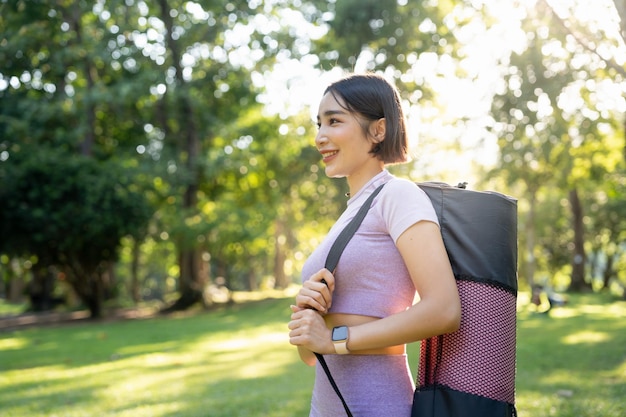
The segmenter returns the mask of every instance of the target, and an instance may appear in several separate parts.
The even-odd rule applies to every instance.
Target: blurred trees
[[[101,175],[116,178],[115,166],[134,166],[134,177],[124,184],[128,200],[118,202],[120,207],[138,196],[148,199],[155,213],[144,233],[122,241],[133,250],[121,250],[122,259],[130,268],[130,277],[120,284],[120,290],[130,290],[135,301],[143,295],[161,298],[176,291],[179,295],[169,309],[182,309],[204,300],[206,286],[218,275],[231,289],[255,289],[274,275],[277,287],[289,285],[293,271],[285,272],[298,240],[290,228],[307,215],[308,199],[333,199],[333,183],[323,178],[310,191],[300,192],[304,182],[317,181],[317,157],[310,147],[312,122],[293,119],[299,126],[262,113],[262,105],[255,99],[264,73],[271,70],[274,58],[293,48],[295,22],[289,22],[289,9],[253,2],[242,8],[226,1],[213,3],[206,9],[196,2],[174,1],[40,2],[17,1],[1,3],[0,29],[3,46],[1,51],[0,130],[1,173],[7,196],[14,196],[8,188],[14,181],[16,189],[37,187],[41,204],[35,209],[51,222],[59,208],[44,204],[50,189],[31,182],[19,174],[25,161],[54,151],[60,160],[82,156],[101,168]],[[34,247],[42,243],[23,233],[21,237],[30,242],[21,253],[26,265],[43,265],[47,262]],[[62,182],[56,185],[93,180],[87,173],[70,178],[67,170],[66,175],[48,177]],[[14,269],[12,243],[7,240],[3,265],[6,270]],[[16,199],[15,205],[5,204],[6,212],[17,210],[16,216],[29,216]],[[81,207],[80,197],[61,196],[68,205]],[[124,222],[132,222],[121,212],[117,213]],[[112,240],[122,238],[108,229]],[[54,258],[57,268],[67,269]],[[79,292],[85,305],[90,301]],[[333,202],[323,210],[338,206]],[[127,275],[119,266],[117,273]]]
[[[535,283],[535,268],[541,267],[540,283],[554,284],[545,278],[556,275],[566,267],[565,259],[569,259],[569,290],[579,291],[592,288],[592,278],[615,275],[612,265],[624,252],[624,246],[619,236],[624,224],[606,224],[604,216],[589,215],[590,211],[607,210],[609,218],[614,218],[622,209],[623,194],[615,192],[615,185],[624,181],[624,84],[626,73],[623,63],[624,39],[608,36],[606,31],[619,29],[618,25],[602,28],[592,21],[585,24],[575,20],[576,9],[555,9],[546,1],[537,1],[537,7],[524,9],[527,15],[522,22],[526,43],[520,52],[512,54],[504,77],[492,104],[493,129],[497,135],[501,157],[496,173],[510,183],[519,185],[522,198],[527,205],[521,225],[521,240],[524,244],[524,265],[520,268],[529,284]],[[599,286],[608,288],[609,279],[600,279]],[[541,205],[552,207],[552,213],[545,213]],[[612,101],[617,105],[609,109],[606,103]],[[593,266],[588,262],[591,255]]]
[[[399,174],[424,180],[426,166],[443,165],[430,154],[430,148],[463,149],[463,139],[483,118],[477,108],[461,108],[468,95],[479,94],[488,105],[493,95],[490,120],[481,142],[497,136],[500,159],[485,181],[520,199],[520,275],[527,282],[561,283],[552,278],[570,275],[571,289],[587,288],[595,277],[603,287],[626,279],[619,276],[624,256],[624,98],[623,47],[604,28],[575,20],[575,8],[554,10],[548,1],[511,4],[510,15],[527,14],[521,21],[524,42],[511,53],[489,58],[500,70],[499,78],[490,78],[494,68],[476,66],[479,41],[503,33],[502,7],[490,2],[322,1],[303,2],[144,0],[34,2],[19,0],[0,3],[0,188],[3,221],[0,270],[9,288],[29,268],[54,267],[53,281],[60,276],[70,279],[85,305],[90,305],[90,293],[82,287],[99,270],[100,284],[108,277],[117,300],[162,299],[172,311],[212,299],[206,288],[218,284],[231,289],[253,290],[266,286],[283,288],[299,278],[299,266],[345,205],[340,183],[324,177],[313,142],[314,127],[307,110],[291,106],[293,74],[280,73],[293,62],[310,67],[317,76],[333,68],[379,71],[396,81],[420,134],[418,162],[393,168]],[[57,257],[46,258],[51,247],[58,252],[58,239],[48,230],[88,230],[66,241],[84,247],[71,256],[89,258],[89,270],[73,271]],[[474,83],[486,91],[462,90],[445,99],[439,95],[446,84],[466,87]],[[268,96],[276,78],[285,85],[281,97]],[[106,234],[106,248],[84,242],[99,242],[94,230]],[[463,110],[452,115],[444,113],[450,106]],[[81,220],[97,226],[92,230],[78,224]]]
[[[52,295],[57,276],[48,277],[46,272],[58,268],[94,316],[100,316],[104,292],[114,293],[115,288],[105,288],[105,281],[112,282],[110,263],[114,261],[121,236],[138,235],[147,220],[141,175],[129,172],[138,163],[122,157],[139,142],[144,129],[134,123],[140,116],[135,102],[130,100],[131,86],[123,82],[132,80],[132,72],[120,70],[120,65],[107,51],[114,34],[107,30],[94,14],[84,15],[87,4],[75,2],[60,3],[52,7],[42,2],[4,2],[1,6],[2,49],[0,53],[3,79],[0,132],[2,193],[3,253],[34,260],[34,276],[29,295],[43,301],[41,308],[45,308]]]
[[[89,309],[92,317],[101,317],[103,301],[114,296],[117,290],[112,265],[116,260],[122,237],[127,236],[142,237],[151,214],[147,200],[132,182],[133,172],[112,162],[98,163],[91,158],[50,150],[45,153],[37,152],[14,155],[15,159],[23,157],[22,161],[10,161],[15,164],[7,169],[0,190],[0,234],[4,237],[0,242],[0,252],[17,257],[36,256],[37,261],[33,268],[33,278],[30,283],[29,294],[33,310],[48,310],[58,298],[52,296],[57,270]]]

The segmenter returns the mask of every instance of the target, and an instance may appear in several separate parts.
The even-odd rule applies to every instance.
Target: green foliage
[[[610,187],[608,179],[623,181],[623,171],[619,167],[623,163],[624,129],[621,113],[616,109],[600,109],[599,98],[602,85],[620,85],[622,75],[604,69],[607,64],[580,47],[581,40],[571,36],[571,32],[586,33],[581,25],[565,26],[546,2],[540,2],[521,23],[527,40],[524,49],[511,55],[507,73],[492,103],[492,132],[497,134],[500,156],[497,166],[489,175],[502,177],[512,186],[521,187],[519,197],[528,202],[527,210],[520,211],[520,247],[528,250],[521,252],[522,275],[530,281],[534,280],[532,271],[537,267],[540,282],[549,283],[558,271],[586,251],[591,251],[591,258],[606,258],[607,252],[616,253],[599,232],[606,219],[599,213],[613,210],[605,194]],[[578,215],[568,201],[568,192],[573,190],[580,194],[584,211]],[[572,287],[579,287],[590,282],[594,271],[582,277],[574,271],[572,275]],[[623,241],[615,233],[609,238],[619,248]],[[596,269],[609,264],[603,261],[595,264]],[[598,238],[608,244],[598,245]]]
[[[438,101],[418,68],[423,59],[434,58],[436,76],[444,80],[445,71],[474,78],[463,62],[467,51],[458,40],[495,23],[482,2],[366,0],[286,2],[190,2],[181,0],[151,1],[44,2],[19,0],[0,2],[0,172],[28,154],[31,160],[44,159],[51,148],[69,155],[90,154],[95,168],[89,176],[95,189],[107,189],[105,178],[120,172],[122,188],[142,195],[156,211],[140,239],[123,239],[123,256],[116,270],[122,286],[131,279],[130,266],[139,261],[138,276],[152,295],[177,288],[180,251],[198,251],[206,264],[205,279],[223,275],[233,288],[250,288],[286,273],[280,286],[297,279],[299,267],[344,207],[342,182],[326,178],[313,145],[314,127],[305,111],[288,119],[266,113],[257,100],[276,64],[300,60],[325,70],[335,67],[383,72],[395,79],[407,102],[431,114]],[[524,22],[528,48],[513,55],[493,105],[494,133],[500,137],[501,163],[493,175],[523,201],[534,197],[543,205],[537,211],[538,239],[531,252],[542,257],[537,264],[544,276],[562,271],[571,237],[563,202],[565,188],[577,184],[590,215],[587,220],[590,247],[600,269],[613,253],[615,277],[624,261],[621,222],[610,220],[622,212],[623,189],[616,185],[623,181],[623,123],[621,117],[594,105],[610,80],[620,80],[618,71],[578,45],[541,1]],[[52,253],[64,245],[88,241],[79,225],[98,218],[92,213],[83,213],[75,207],[60,208],[74,223],[56,225],[56,217],[30,210],[41,228],[29,238],[42,242],[40,252]],[[29,188],[26,196],[56,201],[67,189],[39,190]],[[400,175],[421,179],[427,169],[415,165],[393,168]],[[15,245],[0,241],[14,253],[25,253],[24,236],[16,236]],[[106,207],[118,201],[106,193],[88,200]],[[106,227],[120,236],[125,225],[109,218]],[[88,245],[94,259],[103,255],[99,244]],[[592,38],[597,45],[605,45],[602,28]],[[463,127],[463,121],[440,120],[439,124]],[[309,21],[315,35],[298,25]],[[447,138],[431,138],[438,149]],[[53,241],[44,238],[55,233],[64,237]],[[66,161],[78,170],[73,156]],[[520,225],[528,224],[522,211]],[[113,245],[113,236],[101,245]],[[138,241],[140,252],[131,250]]]
[[[17,156],[3,163],[3,181],[0,189],[1,211],[3,243],[2,252],[18,256],[35,255],[47,265],[72,263],[79,260],[90,271],[102,261],[115,260],[116,250],[122,237],[128,235],[140,235],[150,216],[149,208],[143,196],[132,190],[133,186],[122,168],[112,163],[98,163],[92,159],[51,151],[37,153],[20,161]]]
[[[25,155],[14,153],[12,158],[0,164],[0,202],[0,234],[4,237],[0,243],[0,252],[17,257],[36,256],[38,269],[55,266],[64,272],[78,294],[91,309],[94,316],[99,316],[102,299],[102,276],[108,264],[116,260],[123,236],[143,237],[152,212],[146,199],[131,181],[133,177],[130,170],[112,162],[100,163],[93,159],[55,151],[30,152]]]
[[[329,35],[316,41],[314,45],[319,56],[321,67],[327,69],[336,65],[349,71],[354,69],[358,60],[363,60],[365,70],[392,73],[402,93],[406,95],[413,95],[415,90],[420,90],[428,97],[430,93],[420,80],[413,79],[412,72],[413,66],[420,54],[430,52],[450,57],[456,54],[456,40],[448,24],[443,21],[454,9],[454,2],[447,1],[399,2],[395,0],[343,0],[335,2],[320,1],[315,3],[324,14],[329,30]]]
[[[14,160],[25,147],[34,154],[49,146],[75,153],[91,154],[94,159],[135,168],[127,181],[135,184],[157,211],[147,231],[142,260],[160,259],[141,270],[142,280],[168,279],[176,268],[169,264],[182,251],[204,251],[214,270],[227,265],[230,273],[245,277],[253,272],[263,277],[271,275],[276,208],[291,190],[277,185],[276,178],[298,178],[286,169],[299,155],[299,148],[284,153],[278,144],[277,126],[256,115],[254,123],[245,120],[247,114],[259,111],[255,95],[260,91],[251,74],[270,70],[276,55],[292,48],[294,36],[280,24],[262,25],[251,24],[262,15],[270,22],[281,22],[280,7],[237,6],[225,0],[202,5],[179,1],[137,3],[115,0],[105,2],[49,3],[16,1],[2,4],[0,38],[5,39],[0,55],[3,63],[0,73],[0,151],[3,159]],[[255,138],[255,150],[240,149],[236,146],[244,136]],[[266,160],[263,146],[273,143],[274,160]],[[65,225],[55,225],[56,218],[49,218],[49,227],[61,230]],[[241,151],[239,156],[225,152],[225,148]],[[123,261],[133,263],[135,255],[127,255]],[[100,254],[101,248],[89,247]]]
[[[232,275],[230,283],[234,288],[246,288],[245,275],[251,270],[271,271],[273,258],[277,251],[284,251],[287,258],[293,259],[296,250],[311,250],[304,239],[299,238],[304,220],[324,216],[323,224],[333,220],[338,215],[340,208],[337,197],[338,192],[327,178],[312,174],[318,171],[319,154],[312,145],[312,124],[297,116],[289,123],[277,117],[265,117],[258,107],[239,114],[238,123],[224,131],[224,137],[215,138],[216,145],[206,160],[205,177],[215,179],[202,185],[201,191],[210,199],[202,205],[203,222],[198,223],[198,227],[204,227],[208,238],[206,247],[213,256],[226,263]],[[219,177],[211,171],[219,166]],[[283,287],[287,283],[276,283]]]
[[[624,267],[626,263],[626,247],[624,243],[626,239],[626,187],[624,180],[626,173],[623,168],[618,168],[614,173],[605,176],[604,187],[596,192],[593,197],[586,205],[587,211],[593,220],[589,226],[592,237],[589,244],[591,262],[590,267],[590,274],[597,288],[610,289],[612,281],[622,289],[626,288],[626,275]]]
[[[10,303],[0,299],[0,317],[5,316],[14,316],[18,315],[24,311],[25,306],[20,303]],[[0,258],[0,262],[1,261],[5,260]]]
[[[568,265],[570,258],[570,249],[568,246],[573,238],[573,232],[571,226],[571,221],[569,217],[568,204],[561,193],[542,193],[540,199],[537,203],[536,224],[537,241],[536,242],[537,247],[536,252],[537,253],[536,262],[539,272],[538,276],[535,281],[540,284],[550,286],[555,284],[552,279],[564,265]]]

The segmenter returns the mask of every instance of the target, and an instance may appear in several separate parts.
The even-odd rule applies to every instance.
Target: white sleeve
[[[396,242],[400,235],[410,227],[416,223],[422,221],[429,221],[439,225],[438,219],[431,201],[424,191],[413,182],[403,179],[396,178],[388,182],[381,192],[379,201],[381,214],[391,237]]]

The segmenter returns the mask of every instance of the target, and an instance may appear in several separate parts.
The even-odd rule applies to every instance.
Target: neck
[[[374,177],[382,172],[385,166],[381,166],[374,169],[370,169],[366,171],[351,175],[352,176],[347,177],[347,180],[349,188],[349,192],[346,194],[348,197],[353,196],[366,184]]]

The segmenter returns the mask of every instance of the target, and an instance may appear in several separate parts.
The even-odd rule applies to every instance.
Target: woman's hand
[[[332,304],[332,296],[335,286],[335,280],[333,274],[326,269],[321,269],[304,282],[296,297],[296,305],[291,306],[292,313],[291,320],[288,325],[290,331],[289,335],[291,344],[297,346],[300,357],[307,365],[312,366],[316,363],[316,359],[312,352],[325,353],[334,353],[334,346],[331,339],[331,333],[325,323],[323,316],[327,313]]]
[[[307,349],[312,352],[316,352],[322,354],[335,354],[335,349],[332,340],[331,330],[327,326],[321,314],[311,309],[302,309],[296,306],[291,306],[292,311],[291,320],[288,325],[290,342],[293,345]]]
[[[307,280],[303,284],[300,290],[296,296],[296,306],[300,309],[312,309],[322,314],[326,314],[332,305],[332,295],[335,285],[334,275],[326,269],[322,269],[314,274]]]

